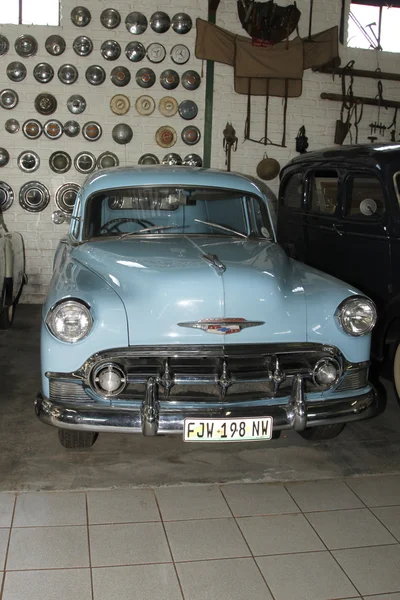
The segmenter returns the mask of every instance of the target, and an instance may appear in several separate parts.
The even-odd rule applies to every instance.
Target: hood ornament
[[[209,319],[203,319],[196,321],[178,323],[178,326],[197,329],[200,329],[207,333],[224,335],[238,333],[243,329],[263,325],[264,321],[248,321],[243,318],[211,318]]]
[[[214,268],[217,273],[217,274],[221,276],[226,270],[226,266],[219,260],[218,256],[217,256],[213,254],[204,254],[202,257],[203,261],[204,260],[208,263],[210,267]]]

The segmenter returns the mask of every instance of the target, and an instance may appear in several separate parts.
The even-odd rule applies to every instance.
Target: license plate
[[[262,417],[258,418],[239,418],[225,419],[221,418],[215,419],[192,419],[188,418],[184,419],[184,426],[183,439],[187,442],[204,442],[253,441],[270,440],[272,436],[272,429],[273,421],[272,417]]]

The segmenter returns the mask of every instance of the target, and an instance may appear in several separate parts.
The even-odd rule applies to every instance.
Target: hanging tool
[[[398,108],[395,108],[394,114],[392,122],[387,128],[389,130],[390,128],[391,140],[393,142],[397,141],[396,140],[395,138],[397,126],[397,114]]]
[[[334,143],[342,145],[349,131],[351,126],[350,120],[354,109],[354,101],[353,88],[354,78],[352,72],[355,60],[351,60],[344,68],[341,76],[342,84],[342,95],[343,99],[340,114],[340,120],[336,120]],[[350,75],[350,83],[348,88],[346,91],[346,75]],[[347,111],[346,122],[344,119],[344,111]]]
[[[225,149],[226,159],[225,163],[227,166],[227,171],[231,171],[231,150],[236,151],[237,149],[238,139],[236,135],[236,132],[231,123],[227,122],[225,129],[223,130],[223,134],[224,138],[223,145],[224,151]]]

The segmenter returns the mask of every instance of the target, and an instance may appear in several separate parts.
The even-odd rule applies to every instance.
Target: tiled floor
[[[400,475],[274,484],[229,484],[217,486],[188,486],[105,491],[74,492],[0,493],[0,600],[215,600],[322,600],[339,599],[400,600]]]

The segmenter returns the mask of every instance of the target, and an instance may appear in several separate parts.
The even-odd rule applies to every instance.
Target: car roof
[[[109,189],[136,186],[163,185],[183,185],[226,188],[238,190],[263,196],[263,192],[253,178],[242,174],[214,169],[199,167],[159,165],[140,165],[135,166],[111,168],[98,171],[87,179],[82,188],[82,198],[86,198],[94,192]]]

